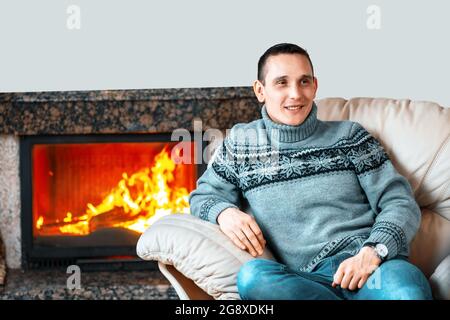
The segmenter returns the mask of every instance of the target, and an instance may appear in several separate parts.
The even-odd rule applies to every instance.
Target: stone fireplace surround
[[[217,88],[155,89],[131,90],[87,91],[12,93],[0,93],[0,233],[5,247],[7,268],[14,269],[21,269],[21,218],[19,155],[19,136],[28,135],[104,134],[111,134],[171,132],[179,127],[193,132],[193,120],[202,120],[202,130],[217,129],[224,131],[232,127],[235,123],[251,121],[260,117],[260,107],[250,87],[226,87]]]

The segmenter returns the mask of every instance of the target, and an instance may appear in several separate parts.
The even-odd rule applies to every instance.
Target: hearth
[[[160,217],[170,214],[189,214],[188,194],[195,188],[198,177],[203,173],[205,164],[194,164],[194,154],[203,150],[203,145],[196,146],[194,142],[183,142],[171,141],[169,133],[96,135],[46,135],[22,136],[20,140],[20,162],[22,218],[22,268],[63,267],[74,263],[91,269],[114,268],[136,268],[144,263],[136,257],[135,247],[140,234]],[[189,149],[193,161],[180,163],[180,158],[187,159],[182,153]]]
[[[101,246],[88,246],[83,243],[87,236],[51,233],[63,222],[68,226],[90,209],[89,203],[95,207],[103,202],[105,195],[92,198],[84,189],[78,189],[77,195],[84,203],[68,208],[69,201],[59,201],[43,206],[45,192],[50,190],[60,193],[78,180],[50,183],[60,175],[56,169],[41,173],[41,192],[34,197],[40,197],[40,204],[33,202],[32,182],[31,149],[27,153],[23,143],[39,143],[43,145],[109,143],[163,142],[158,139],[151,140],[152,135],[171,133],[180,128],[192,133],[202,131],[204,139],[211,129],[217,129],[224,133],[236,123],[252,121],[260,117],[260,107],[251,87],[229,87],[225,88],[196,88],[49,92],[21,92],[0,94],[0,181],[6,182],[0,184],[0,232],[5,248],[6,265],[12,269],[29,268],[33,265],[72,264],[84,259],[96,266],[98,261],[111,260],[118,266],[135,254],[134,247],[118,248],[112,239],[128,239],[132,231],[128,229],[96,229],[95,236],[101,238]],[[109,181],[108,190],[103,192],[111,192],[123,178],[121,171],[114,180],[102,171],[100,181]],[[83,169],[90,160],[76,166],[84,182],[94,178]],[[60,152],[58,148],[44,148],[35,152],[51,159],[51,154]],[[33,205],[51,216],[40,220],[40,210],[33,216]],[[99,226],[103,218],[98,216],[90,222],[92,226]],[[127,168],[124,172],[130,177],[139,168]],[[195,122],[201,120],[201,127],[196,129]],[[201,174],[201,169],[196,172],[197,176]],[[117,236],[111,237],[110,232]]]

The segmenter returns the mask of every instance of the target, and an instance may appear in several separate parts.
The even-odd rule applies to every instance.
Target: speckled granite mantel
[[[169,132],[177,128],[193,130],[192,122],[194,118],[201,119],[204,131],[209,128],[224,129],[230,128],[234,123],[250,121],[260,116],[258,103],[250,87],[231,87],[227,88],[170,89],[136,90],[86,91],[18,93],[8,93],[0,94],[0,134],[28,135],[45,134],[86,134],[109,133],[136,133]]]
[[[6,252],[6,263],[9,268],[17,269],[21,267],[20,189],[19,166],[19,141],[21,135],[109,134],[171,132],[175,129],[181,128],[193,131],[193,120],[201,119],[203,131],[212,128],[223,131],[232,127],[235,123],[251,121],[260,117],[260,108],[251,87],[230,87],[226,88],[160,89],[136,90],[86,91],[54,92],[0,93],[0,236],[3,240]]]

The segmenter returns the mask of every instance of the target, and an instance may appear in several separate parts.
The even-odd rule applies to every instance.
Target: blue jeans
[[[426,300],[433,299],[429,283],[422,272],[405,258],[400,257],[383,262],[370,277],[361,289],[352,290],[332,287],[333,277],[341,262],[350,257],[349,253],[342,253],[322,260],[311,272],[304,272],[291,270],[285,265],[274,261],[262,259],[254,259],[244,264],[239,271],[237,281],[238,290],[242,299],[247,300],[341,300]]]

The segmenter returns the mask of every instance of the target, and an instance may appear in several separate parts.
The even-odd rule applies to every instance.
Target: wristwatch
[[[368,246],[372,247],[377,255],[380,259],[381,261],[385,261],[388,255],[388,250],[387,246],[381,243],[367,243],[366,246]]]

